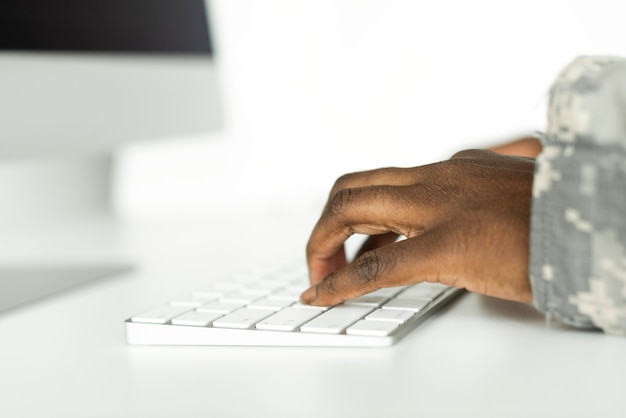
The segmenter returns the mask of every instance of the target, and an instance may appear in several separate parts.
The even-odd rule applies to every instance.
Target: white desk
[[[626,417],[623,393],[626,386],[626,338],[610,337],[599,333],[547,328],[542,317],[528,306],[466,294],[391,349],[338,349],[214,347],[134,347],[125,344],[123,320],[135,313],[210,280],[216,280],[232,269],[266,260],[279,263],[282,257],[300,255],[315,217],[297,215],[297,209],[276,209],[252,218],[252,210],[242,218],[234,214],[216,215],[211,222],[188,221],[175,227],[149,223],[129,227],[129,241],[138,262],[137,270],[88,285],[25,307],[0,314],[0,417],[185,417],[591,417]],[[241,252],[234,250],[236,243],[245,247]],[[295,241],[286,239],[292,233],[297,235]]]

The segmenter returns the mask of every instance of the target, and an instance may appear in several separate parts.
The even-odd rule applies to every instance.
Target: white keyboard
[[[444,304],[460,293],[461,289],[452,288],[440,284],[422,283],[415,285],[382,289],[331,307],[316,307],[299,303],[299,296],[309,285],[306,271],[299,265],[260,277],[237,277],[226,282],[216,283],[207,288],[196,290],[133,316],[125,321],[128,344],[169,345],[321,346],[370,347],[390,346],[401,339]]]

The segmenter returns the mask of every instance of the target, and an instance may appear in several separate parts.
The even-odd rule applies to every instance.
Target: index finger
[[[332,197],[327,206],[324,213],[316,225],[312,233],[307,246],[307,259],[310,273],[311,283],[315,285],[336,269],[337,255],[342,254],[344,242],[354,233],[377,235],[391,232],[407,236],[416,234],[416,230],[421,230],[420,220],[415,218],[415,206],[409,210],[410,205],[406,205],[404,186],[374,186],[357,189],[345,189],[338,192]],[[409,231],[406,226],[409,219],[413,225]]]

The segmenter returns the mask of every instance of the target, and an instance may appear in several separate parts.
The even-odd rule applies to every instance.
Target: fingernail
[[[301,302],[306,304],[310,304],[312,302],[316,299],[316,286],[312,286],[304,292],[302,294],[300,298]]]

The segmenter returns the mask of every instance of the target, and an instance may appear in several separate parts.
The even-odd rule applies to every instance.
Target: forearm
[[[548,132],[543,139],[543,153],[537,158],[534,184],[531,226],[530,271],[535,306],[544,313],[553,315],[564,322],[581,327],[599,327],[610,333],[626,333],[626,139],[624,131],[626,115],[620,101],[626,97],[619,95],[626,83],[626,62],[612,59],[579,59],[566,69],[554,85],[550,102]]]

